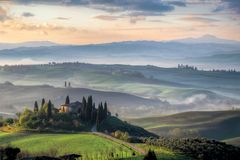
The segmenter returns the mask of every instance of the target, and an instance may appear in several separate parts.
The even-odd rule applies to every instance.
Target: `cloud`
[[[177,6],[182,7],[186,7],[186,3],[182,1],[170,1],[167,3]]]
[[[142,16],[135,16],[130,18],[130,23],[135,24],[138,22],[136,21],[141,21],[146,20],[146,17]]]
[[[55,31],[60,30],[67,30],[76,31],[77,29],[73,27],[66,27],[60,26],[53,24],[44,23],[44,24],[25,23],[21,21],[13,20],[9,20],[11,21],[7,21],[1,24],[1,26],[3,26],[5,28],[16,30],[17,30],[21,31],[19,30],[34,31],[38,30],[42,31],[49,30]]]
[[[238,0],[220,0],[220,2],[217,7],[212,11],[215,12],[219,12],[223,11],[227,9],[229,9],[238,14],[240,14],[240,1]]]
[[[185,104],[190,104],[202,102],[206,100],[207,96],[208,95],[202,94],[195,94],[197,95],[193,95],[191,96],[186,98],[182,103]]]
[[[61,20],[69,20],[71,18],[65,17],[56,17],[56,19]]]
[[[127,11],[131,13],[137,12],[146,15],[160,15],[165,12],[169,12],[174,10],[176,6],[180,7],[184,7],[187,5],[182,1],[171,1],[151,0],[50,0],[52,1],[46,0],[37,1],[31,0],[13,0],[14,2],[19,3],[26,4],[37,3],[49,5],[59,5],[76,6],[78,5],[105,11],[110,12],[123,12]]]
[[[118,19],[122,17],[118,16],[115,16],[107,15],[100,15],[96,16],[93,18],[107,21],[113,21]]]
[[[107,21],[113,21],[123,18],[128,18],[128,16],[123,15],[119,16],[105,15],[97,15],[99,16],[95,16],[94,18]],[[146,19],[146,17],[144,16],[130,16],[130,18],[129,22],[133,24],[135,24],[139,21],[147,20]]]
[[[211,18],[201,17],[195,17],[187,16],[189,17],[185,17],[181,18],[181,20],[190,21],[198,22],[205,23],[210,23],[219,22],[219,20]]]
[[[226,7],[224,5],[220,5],[216,7],[212,12],[220,12],[224,10],[225,10]]]
[[[36,16],[32,13],[28,12],[26,12],[22,13],[22,16],[25,17],[32,17]]]
[[[2,31],[0,31],[0,34],[6,34],[8,32]]]
[[[9,15],[8,17],[7,11],[3,8],[0,6],[0,21],[4,21],[8,19],[11,19]]]
[[[228,8],[233,10],[234,11],[238,14],[240,14],[240,1],[238,0],[222,0],[222,2],[224,2],[227,6]]]

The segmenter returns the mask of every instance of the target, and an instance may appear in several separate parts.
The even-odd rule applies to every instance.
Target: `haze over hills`
[[[238,54],[240,54],[240,46],[238,42],[220,39],[208,35],[193,40],[189,39],[172,41],[165,42],[165,41],[160,42],[154,41],[135,41],[117,42],[101,44],[77,45],[59,45],[49,42],[37,42],[25,43],[25,47],[15,48],[0,50],[0,64],[19,64],[23,63],[26,64],[47,63],[51,61],[59,62],[63,62],[70,61],[68,62],[76,61],[89,63],[106,64],[122,64],[143,65],[147,65],[149,64],[158,66],[173,67],[180,63],[194,65],[202,69],[235,69],[240,70],[240,66],[236,62],[240,61]],[[229,56],[234,56],[234,58],[230,59],[221,58],[225,54],[229,54]],[[205,61],[202,59],[208,59],[209,55],[215,57]],[[24,46],[24,44],[20,44],[20,46]],[[219,54],[220,58],[216,58]]]
[[[0,43],[0,50],[9,49],[17,48],[22,47],[36,47],[51,46],[55,46],[60,44],[58,44],[53,42],[47,41],[28,41],[30,42],[14,43]]]
[[[36,99],[40,102],[42,98],[49,99],[53,101],[56,108],[60,108],[60,105],[64,103],[67,95],[70,95],[71,101],[75,101],[81,99],[81,95],[86,97],[90,95],[94,96],[94,100],[97,104],[103,101],[107,101],[113,113],[117,113],[122,116],[134,116],[138,115],[142,112],[140,108],[142,106],[149,106],[162,108],[164,110],[170,105],[166,102],[162,102],[161,100],[153,99],[149,99],[120,92],[100,91],[90,89],[82,88],[60,88],[46,85],[24,86],[17,86],[9,84],[0,84],[0,95],[1,93],[0,102],[1,100],[0,108],[3,115],[14,115],[14,113],[21,111],[26,107],[33,109],[33,103]],[[152,112],[148,108],[149,114]],[[12,98],[16,96],[18,98]]]
[[[3,99],[1,105],[3,112],[15,112],[25,104],[31,106],[34,99],[44,96],[52,97],[58,105],[64,101],[65,96],[68,94],[74,98],[80,95],[84,95],[87,90],[82,88],[92,89],[87,93],[92,94],[97,98],[100,97],[109,101],[113,109],[120,113],[123,117],[131,117],[148,116],[181,112],[195,110],[200,111],[207,110],[211,111],[216,110],[228,110],[234,107],[240,107],[240,91],[239,85],[240,72],[216,72],[193,70],[173,68],[163,68],[152,66],[109,65],[103,65],[76,63],[66,63],[64,64],[32,65],[20,66],[10,66],[0,67],[0,84],[10,80],[15,85],[0,85],[0,93]],[[70,81],[73,88],[64,88],[64,81]],[[11,101],[13,95],[18,98]],[[24,95],[20,94],[24,91]],[[42,86],[46,84],[49,86]],[[57,98],[60,94],[61,96]]]
[[[234,44],[239,45],[240,43],[240,41],[229,40],[227,39],[219,38],[215,36],[207,34],[200,37],[196,38],[188,38],[182,39],[172,40],[176,42],[189,43],[193,43],[191,44],[198,43],[213,43],[228,44]]]

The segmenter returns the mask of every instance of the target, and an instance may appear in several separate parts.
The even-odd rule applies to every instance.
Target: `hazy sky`
[[[240,40],[240,0],[0,0],[0,42],[17,42],[43,40],[51,41],[59,43],[80,44],[109,42],[114,41],[137,40],[166,40],[189,37],[197,37],[206,34],[211,34],[220,37],[229,39]]]

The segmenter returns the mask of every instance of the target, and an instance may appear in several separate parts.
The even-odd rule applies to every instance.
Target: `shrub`
[[[147,154],[145,156],[143,160],[157,160],[157,158],[155,152],[151,150],[149,150]]]

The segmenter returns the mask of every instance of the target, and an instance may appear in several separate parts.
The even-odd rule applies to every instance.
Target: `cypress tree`
[[[89,96],[88,98],[86,112],[86,119],[90,121],[91,120],[91,116],[93,104],[92,96]]]
[[[82,102],[82,119],[85,120],[86,120],[86,112],[87,104],[86,99],[87,98],[83,97]]]
[[[108,114],[107,104],[105,100],[104,107],[104,112],[103,110],[104,114],[104,119],[106,119]]]
[[[97,115],[97,109],[96,111],[95,106],[92,110],[91,115],[91,123],[94,124],[96,123]]]
[[[45,103],[45,99],[43,98],[41,103],[41,107],[43,107]]]
[[[34,112],[38,112],[39,110],[38,104],[36,100],[34,104]]]
[[[98,109],[99,111],[99,119],[100,123],[101,123],[104,117],[103,106],[102,102],[101,102]]]
[[[68,105],[70,104],[70,99],[68,95],[66,98],[65,104]]]
[[[52,105],[51,100],[49,100],[47,110],[47,117],[50,118],[51,118],[52,114]]]
[[[154,151],[150,150],[149,150],[147,154],[147,156],[146,154],[143,160],[157,160],[157,158]]]
[[[101,119],[100,121],[101,114],[100,111],[99,107],[100,109],[100,103],[97,110],[96,121],[96,127],[98,131],[100,124]]]

